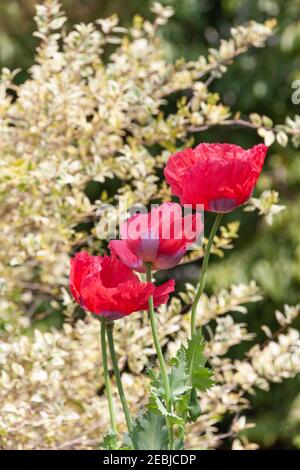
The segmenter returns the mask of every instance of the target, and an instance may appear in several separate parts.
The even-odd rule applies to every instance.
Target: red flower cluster
[[[71,261],[70,286],[73,297],[86,310],[113,320],[147,308],[149,297],[153,296],[155,306],[166,303],[170,294],[174,289],[174,281],[171,280],[156,288],[152,283],[142,283],[132,270],[145,272],[145,263],[150,263],[152,269],[169,269],[178,264],[189,245],[197,240],[203,231],[203,226],[200,213],[190,214],[182,218],[181,205],[173,203],[165,203],[146,214],[139,214],[132,217],[120,227],[121,240],[113,240],[108,244],[113,254],[109,257],[92,256],[85,252],[77,253]],[[249,200],[262,169],[267,150],[266,146],[260,143],[247,151],[233,144],[200,144],[194,149],[186,149],[170,157],[164,171],[166,180],[171,187],[173,194],[179,197],[181,204],[188,204],[194,207],[201,204],[206,211],[222,213],[229,212]]]
[[[156,288],[152,283],[142,283],[136,275],[114,255],[110,256],[92,256],[85,252],[79,252],[71,260],[70,283],[70,288],[73,296],[77,303],[83,308],[95,314],[106,317],[108,319],[115,320],[128,315],[134,312],[147,309],[149,297],[153,294],[154,305],[157,306],[167,302],[169,294],[174,290],[174,281],[171,280]]]
[[[247,201],[251,196],[255,185],[261,172],[268,147],[262,144],[257,145],[247,150],[232,144],[212,144],[202,143],[194,149],[188,148],[170,157],[165,168],[164,173],[167,182],[171,187],[172,193],[180,198],[181,204],[203,205],[206,211],[223,213],[230,212]]]

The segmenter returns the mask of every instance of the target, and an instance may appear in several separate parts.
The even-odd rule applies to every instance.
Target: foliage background
[[[253,19],[260,22],[274,16],[278,21],[277,34],[269,40],[268,47],[260,50],[254,49],[238,58],[220,81],[216,80],[210,88],[223,96],[223,102],[247,115],[253,112],[270,116],[277,122],[282,122],[286,115],[299,114],[299,106],[292,103],[292,81],[300,77],[300,0],[260,0],[256,2],[249,0],[171,0],[160,3],[171,4],[175,9],[175,14],[161,32],[170,60],[183,56],[193,60],[210,47],[217,47],[220,37],[226,37],[231,26]],[[253,213],[250,218],[241,211],[228,217],[227,221],[241,219],[240,235],[233,251],[227,252],[225,257],[217,260],[211,265],[208,282],[208,291],[213,292],[220,287],[229,287],[231,283],[247,282],[254,278],[263,289],[264,301],[251,307],[248,321],[254,331],[260,335],[259,324],[270,323],[271,312],[282,307],[285,301],[292,305],[299,302],[300,272],[300,158],[299,151],[290,146],[284,148],[277,145],[270,160],[267,175],[261,178],[258,191],[274,187],[279,191],[282,204],[287,205],[287,210],[269,227]],[[249,431],[250,437],[264,448],[290,448],[300,443],[300,422],[290,430],[287,418],[291,406],[298,398],[300,377],[272,386],[272,393],[259,392],[254,399],[255,406],[251,411],[251,420],[257,423],[257,427]],[[23,69],[17,78],[20,83],[26,79],[26,69],[32,64],[37,40],[32,35],[35,0],[0,0],[0,66]],[[123,24],[127,25],[133,14],[138,13],[147,18],[151,2],[147,0],[112,0],[108,1],[90,0],[63,0],[63,6],[71,23],[87,22],[117,12]],[[233,130],[214,128],[197,135],[198,141],[231,141],[246,147],[257,142],[257,134],[251,130],[237,128]],[[46,319],[42,316],[36,320],[41,328],[46,329],[59,324],[59,314],[54,314]],[[187,269],[179,271],[194,282],[197,270]],[[98,188],[90,188],[89,196],[94,200],[97,196]],[[111,183],[105,183],[107,191],[111,191]],[[233,355],[240,351],[233,349]],[[177,283],[181,281],[177,274]]]

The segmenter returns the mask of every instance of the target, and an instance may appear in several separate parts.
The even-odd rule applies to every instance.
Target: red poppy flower
[[[255,185],[261,172],[268,147],[263,144],[257,145],[247,150],[232,144],[212,144],[202,143],[194,149],[188,148],[170,157],[165,168],[164,173],[167,182],[171,187],[172,193],[180,198],[181,204],[203,205],[206,211],[225,213],[233,210],[248,200],[251,196]]]
[[[144,265],[145,261],[151,263],[152,269],[169,269],[177,265],[186,252],[187,247],[198,239],[203,230],[203,226],[200,213],[186,215],[182,218],[182,209],[180,205],[175,203],[164,203],[146,214],[137,214],[121,225],[120,230],[121,240],[113,240],[109,242],[109,247],[127,266],[140,272],[145,271]]]
[[[156,287],[151,283],[142,283],[137,276],[114,255],[110,256],[92,256],[85,252],[79,252],[71,259],[70,282],[70,289],[75,300],[83,308],[95,314],[106,317],[111,320],[115,320],[128,315],[134,312],[147,309],[149,297],[153,294],[154,306],[158,306],[167,302],[170,292],[174,291],[174,280],[169,281],[160,286]]]

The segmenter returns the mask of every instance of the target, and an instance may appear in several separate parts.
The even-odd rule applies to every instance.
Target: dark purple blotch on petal
[[[93,314],[93,315],[95,318],[104,317],[108,320],[115,321],[113,320],[117,320],[123,317],[125,315],[119,312],[107,311],[102,311],[98,313],[100,314]]]
[[[230,212],[236,208],[237,206],[235,199],[219,198],[221,199],[216,199],[210,202],[209,210],[219,213],[225,213]]]

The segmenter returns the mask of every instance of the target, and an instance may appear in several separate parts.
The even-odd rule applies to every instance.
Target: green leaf
[[[189,404],[188,406],[189,400],[190,387],[184,394],[176,399],[174,406],[176,413],[179,416],[186,416],[187,413],[189,409]]]
[[[132,440],[128,432],[126,432],[123,437],[123,441],[121,446],[119,450],[133,450],[133,447]]]
[[[214,382],[212,378],[212,374],[211,370],[205,367],[203,367],[193,371],[192,379],[193,385],[197,390],[204,391],[208,389],[212,386]]]
[[[164,388],[163,388],[161,375],[160,373],[156,373],[153,369],[148,369],[148,375],[150,379],[150,381],[151,389],[155,389],[156,390],[156,394],[161,397],[164,397]]]
[[[173,365],[170,372],[169,377],[170,389],[172,398],[176,400],[176,398],[182,396],[186,391],[190,389],[189,382],[187,357],[186,350],[182,344],[179,349],[175,358],[171,362]]]
[[[191,378],[192,386],[199,390],[203,391],[211,387],[213,381],[211,377],[212,373],[209,369],[205,367],[206,359],[204,355],[204,346],[205,346],[201,330],[199,329],[196,333],[188,342],[187,357],[189,372]]]
[[[181,426],[183,425],[183,419],[175,413],[173,413],[169,412],[160,398],[156,393],[156,389],[150,389],[150,394],[149,403],[148,405],[149,409],[155,413],[159,413],[160,414],[165,418],[167,418],[174,424]]]
[[[166,408],[161,399],[161,396],[156,389],[152,388],[150,390],[150,394],[149,399],[148,408],[155,412],[159,413],[164,416],[166,416],[168,412]]]
[[[204,355],[204,341],[200,329],[188,342],[187,347],[181,345],[175,357],[170,361],[171,367],[168,377],[169,381],[172,400],[172,413],[167,409],[166,400],[161,374],[150,369],[148,373],[151,381],[150,386],[150,395],[148,407],[149,411],[156,415],[161,416],[165,423],[166,418],[179,427],[182,432],[186,421],[194,421],[200,416],[200,408],[197,396],[197,390],[203,391],[212,386],[211,371],[205,367],[206,359]]]
[[[168,450],[168,433],[165,421],[165,418],[161,415],[149,410],[139,418],[136,419],[133,425],[133,429],[132,438],[135,444],[137,450]]]
[[[199,402],[197,395],[197,392],[195,388],[192,388],[189,400],[189,411],[190,417],[193,422],[195,422],[200,415],[201,414],[201,410]]]
[[[186,353],[186,349],[182,344],[176,355],[176,357],[171,360],[171,369],[168,375],[172,400],[173,409],[172,413],[168,411],[165,404],[166,400],[164,389],[162,382],[161,374],[157,374],[152,370],[148,371],[151,381],[149,408],[153,411],[158,413],[172,421],[172,423],[182,427],[184,424],[184,419],[183,417],[187,415],[189,409],[188,404],[189,392],[191,388],[189,384],[188,366]]]
[[[109,431],[103,436],[103,440],[100,444],[100,448],[101,448],[105,450],[114,450],[118,449],[118,439],[116,434],[112,431]]]
[[[188,365],[190,367],[192,361],[199,366],[204,366],[206,362],[206,358],[205,358],[203,353],[204,351],[204,342],[202,333],[201,329],[198,329],[196,333],[188,341],[187,355]]]

